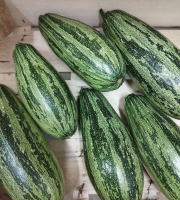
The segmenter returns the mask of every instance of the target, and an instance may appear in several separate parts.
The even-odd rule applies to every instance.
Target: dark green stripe
[[[127,63],[127,70],[130,76],[144,94],[159,108],[169,115],[176,118],[180,118],[180,78],[180,70],[178,67],[180,64],[180,51],[165,37],[157,31],[145,23],[138,19],[122,11],[116,10],[104,14],[104,31],[109,38],[115,43],[120,50],[124,57]]]
[[[43,16],[40,16],[39,21],[40,30],[50,46],[54,51],[72,70],[92,87],[94,87],[99,90],[103,90],[108,91],[108,90],[117,89],[120,85],[117,80],[121,79],[124,80],[125,73],[125,69],[124,64],[122,57],[118,52],[115,46],[103,35],[94,29],[80,22],[63,17],[53,14],[47,14]]]
[[[58,24],[61,29],[67,33],[74,36],[73,37],[74,39],[80,42],[80,44],[89,49],[90,49],[90,51],[94,52],[95,56],[96,56],[101,59],[105,59],[107,64],[111,69],[112,74],[111,75],[113,78],[114,72],[117,73],[118,73],[118,68],[114,68],[112,61],[112,60],[109,59],[103,56],[102,55],[100,52],[102,48],[102,44],[99,43],[98,44],[96,39],[91,40],[89,35],[83,31],[77,25],[73,26],[67,23],[59,18],[58,19],[54,16],[50,14],[45,15],[48,16],[50,20],[56,24]],[[74,46],[73,41],[69,41],[61,35],[58,34],[58,30],[53,28],[53,26],[51,26],[51,30],[53,30],[53,32],[59,40],[63,41],[63,43],[67,46],[65,47],[71,50],[72,47],[75,54],[74,56],[78,56],[79,59],[82,59],[83,56],[91,65],[91,67],[96,68],[96,63],[93,62],[88,56],[89,55],[85,55],[84,52],[80,51]],[[110,50],[113,51],[112,46],[111,48],[110,42],[106,39],[104,35],[94,29],[92,29],[92,32],[97,35],[97,37],[101,38],[101,40],[103,40],[106,45],[109,45]],[[105,69],[100,69],[106,73]]]
[[[140,199],[143,185],[143,177],[141,165],[139,162],[138,153],[130,135],[128,131],[121,121],[119,117],[107,101],[100,92],[90,89],[85,88],[81,90],[80,97],[80,123],[82,132],[85,160],[87,170],[91,181],[100,197],[103,199],[111,200],[126,199]]]
[[[22,200],[27,199],[32,200],[36,199],[39,200],[43,199],[54,200],[58,200],[62,199],[64,192],[64,184],[63,175],[61,170],[55,157],[49,147],[42,134],[39,130],[26,111],[7,87],[0,85],[0,133],[1,137],[0,144],[0,169],[1,179],[5,188],[12,198],[15,199]]]
[[[29,112],[36,121],[39,126],[45,131],[50,134],[54,136],[62,139],[72,135],[75,131],[77,126],[77,106],[74,98],[68,86],[63,78],[59,74],[50,64],[47,60],[40,55],[39,52],[30,45],[26,44],[17,44],[13,55],[15,63],[16,71],[16,78],[18,85],[18,89],[21,97],[25,105]]]
[[[97,63],[95,63],[100,61],[92,60],[90,56],[85,54],[85,52],[83,52],[83,49],[79,49],[74,45],[73,40],[71,41],[63,37],[63,35],[60,35],[56,29],[51,26],[49,27],[49,31],[51,31],[51,36],[47,35],[46,34],[46,38],[50,41],[49,43],[52,48],[56,47],[56,52],[58,56],[59,49],[62,53],[61,57],[67,64],[71,65],[72,61],[70,59],[66,58],[66,53],[63,53],[62,48],[63,45],[64,50],[71,51],[72,57],[73,55],[76,59],[80,60],[85,63],[89,63],[89,67],[90,65],[92,69],[91,71],[93,78],[96,74],[96,77],[100,77],[104,78],[103,73],[107,74],[106,68],[97,68]],[[74,39],[80,42],[80,44],[89,49],[90,51],[95,52],[94,54],[97,58],[104,59],[100,53],[99,53],[102,47],[95,41],[93,42],[80,30],[77,26],[75,27],[65,23],[60,20],[55,20],[54,18],[50,18],[54,23],[58,24],[61,29],[65,32],[69,34],[73,34],[73,39]],[[108,65],[109,71],[109,76],[111,76],[111,80],[107,75],[105,78],[106,79],[112,82],[113,82],[117,80],[117,75],[116,75],[118,72],[116,68],[111,67],[112,63],[108,63],[110,59],[106,60],[106,65]],[[72,70],[77,71],[76,67],[80,69],[80,67],[77,63]],[[53,34],[55,39],[53,43],[51,43],[51,40],[53,40],[52,36]],[[78,36],[83,34],[83,41],[80,37],[79,39]],[[57,40],[60,41],[61,45],[57,45]],[[44,22],[47,27],[47,23],[45,20]],[[80,74],[80,70],[79,73],[77,74]],[[90,44],[87,43],[90,42]],[[97,45],[97,43],[98,44],[98,48]],[[90,48],[93,47],[93,49]],[[98,64],[101,65],[101,63]]]
[[[160,111],[151,106],[149,102],[145,97],[141,96],[129,95],[126,99],[125,109],[127,114],[128,120],[132,129],[133,135],[138,147],[141,154],[141,157],[148,171],[152,177],[155,182],[169,199],[176,200],[180,199],[180,193],[179,189],[180,183],[180,168],[179,164],[180,160],[180,129],[171,119],[166,116]]]

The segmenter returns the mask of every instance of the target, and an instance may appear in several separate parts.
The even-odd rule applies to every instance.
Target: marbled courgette
[[[130,126],[144,165],[151,177],[164,194],[171,200],[180,200],[180,129],[172,120],[159,110],[150,104],[149,100],[145,97],[141,95],[137,95],[131,94],[126,99],[125,109]]]
[[[133,16],[123,11],[117,10],[110,11],[105,13],[101,10],[102,15],[104,20],[103,27],[105,33],[116,45],[120,51],[123,55],[127,63],[127,71],[130,76],[144,94],[154,104],[164,112],[172,117],[180,119],[180,50],[171,42],[165,37],[156,30],[150,26]]]
[[[19,101],[11,91],[10,89],[3,85],[0,85],[0,178],[4,187],[13,200],[62,200],[64,195],[64,180],[63,173],[54,155],[36,124]]]
[[[61,16],[54,14],[48,13],[39,17],[39,27],[42,34],[48,43],[49,45],[59,58],[61,58],[71,69],[74,72],[85,81],[89,85],[97,90],[104,91],[108,91],[116,89],[123,83],[125,76],[125,65],[122,57],[117,48],[111,42],[111,41],[98,31],[87,25],[81,22]]]
[[[79,101],[80,109],[80,125],[82,133],[83,139],[83,145],[85,161],[86,166],[89,177],[95,189],[99,196],[103,200],[140,200],[142,195],[143,185],[143,173],[141,164],[138,153],[131,136],[127,129],[117,114],[113,109],[109,103],[105,98],[100,92],[93,89],[83,88],[80,93]]]
[[[39,126],[47,133],[57,138],[63,139],[69,137],[74,134],[74,133],[77,128],[78,114],[76,101],[64,79],[61,76],[53,67],[32,45],[28,44],[18,43],[15,48],[13,55],[15,65],[16,79],[19,93],[22,100],[26,108],[30,114]]]

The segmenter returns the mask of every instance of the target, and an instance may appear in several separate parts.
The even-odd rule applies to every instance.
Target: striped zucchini
[[[3,85],[0,85],[0,155],[0,178],[5,188],[13,200],[62,200],[64,195],[64,179],[62,171],[53,153],[50,149],[47,143],[39,129],[33,120],[22,105],[11,91],[10,89]]]
[[[13,55],[15,66],[16,78],[18,89],[20,96],[28,111],[33,118],[40,127],[47,133],[57,138],[63,139],[68,137],[72,135],[75,131],[77,127],[77,105],[75,100],[68,86],[65,81],[55,69],[51,65],[34,47],[29,44],[18,43],[13,53]]]
[[[59,58],[61,58],[71,69],[74,72],[80,77],[88,84],[92,87],[98,90],[103,91],[108,91],[116,89],[121,85],[124,80],[125,74],[125,67],[124,62],[121,55],[116,47],[102,34],[96,30],[89,26],[78,21],[60,16],[55,14],[46,14],[39,17],[39,27],[42,34],[48,43],[49,45]]]
[[[151,105],[147,98],[140,95],[130,94],[126,99],[125,109],[130,126],[132,130],[133,135],[141,155],[142,160],[147,170],[154,181],[159,187],[166,196],[171,200],[180,200],[180,130],[178,126],[168,117],[163,113]]]
[[[127,129],[117,114],[113,109],[109,103],[105,98],[100,92],[93,89],[83,88],[80,93],[79,101],[80,107],[80,125],[82,133],[83,139],[83,143],[85,162],[88,174],[91,181],[96,191],[102,200],[117,200],[121,199],[128,200],[140,200],[142,195],[143,183],[143,175],[141,163],[139,159],[138,153],[135,146],[131,136]]]
[[[127,71],[129,75],[148,99],[160,109],[167,114],[175,118],[180,119],[180,54],[180,50],[176,47],[170,41],[157,31],[145,23],[138,19],[130,15],[123,11],[115,10],[105,13],[101,10],[102,15],[104,20],[103,28],[105,33],[118,47],[124,56],[127,62]]]

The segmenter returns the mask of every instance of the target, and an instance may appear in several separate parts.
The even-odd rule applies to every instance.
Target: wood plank
[[[36,48],[37,48],[40,53],[60,72],[72,72],[68,66],[62,61],[58,58],[50,48],[42,36],[39,30],[38,29],[34,29],[30,30],[30,26],[24,26],[26,27],[22,27],[15,29],[15,30],[9,37],[0,42],[0,72],[1,74],[6,73],[10,73],[14,72],[14,65],[12,57],[12,53],[15,47],[15,44],[18,42],[30,43],[32,45]],[[159,31],[172,41],[176,46],[180,48],[180,29],[172,30],[167,29],[163,30],[164,29],[159,29]],[[102,28],[98,28],[99,31],[102,31]]]
[[[55,67],[58,71],[65,72],[71,72],[71,71],[67,65],[58,58],[50,48],[42,36],[39,30],[36,31],[36,29],[31,31],[29,30],[29,26],[22,28],[17,28],[14,32],[14,33],[10,35],[11,36],[4,39],[4,40],[0,42],[0,73],[10,73],[14,72],[14,65],[12,57],[12,54],[15,47],[16,43],[20,42],[24,43],[28,43],[32,45],[39,50],[40,53]]]
[[[75,139],[67,139],[63,141],[62,140],[58,140],[51,138],[52,139],[48,139],[48,141],[60,164],[64,172],[66,183],[66,194],[65,198],[69,197],[68,198],[68,200],[79,199],[79,198],[84,199],[89,199],[89,195],[92,194],[96,194],[96,193],[92,185],[89,180],[85,166],[84,162],[84,158],[82,152],[83,146],[82,141],[83,140],[79,138]],[[164,196],[158,189],[148,176],[146,172],[144,172],[144,189],[143,193],[142,200],[149,199],[156,199],[160,197],[161,197],[160,200],[167,200]],[[83,190],[82,194],[80,194],[78,188],[82,186],[84,184]]]
[[[7,36],[7,35],[11,33],[16,26],[16,25],[11,15],[7,6],[4,1],[5,0],[0,0],[0,40],[1,40]]]
[[[52,137],[44,133],[45,136],[51,148],[55,154],[63,170],[65,176],[66,184],[66,192],[64,200],[87,199],[85,200],[91,199],[98,200],[96,193],[88,177],[84,162],[84,158],[82,152],[83,146],[82,141],[82,137],[79,128],[74,135],[68,139],[64,140],[59,140]],[[1,42],[0,47],[0,62],[0,72],[0,84],[4,84],[8,86],[18,95],[14,71],[14,66],[12,58],[12,52],[15,46],[16,42],[26,42],[31,44],[35,46],[53,65],[59,72],[71,72],[71,79],[66,81],[70,88],[74,96],[77,98],[79,94],[81,87],[87,87],[87,84],[76,75],[54,54],[45,41],[42,37],[38,29],[30,30],[28,25],[26,27],[18,29],[7,38]],[[133,84],[131,80],[126,80],[120,88],[114,91],[108,92],[103,93],[115,110],[121,117],[125,124],[126,122],[127,124],[124,112],[124,105],[125,101],[124,98],[129,94],[133,92],[138,92],[138,88]],[[142,198],[143,200],[147,199],[151,200],[152,199],[167,200],[154,184],[144,170],[144,178],[145,176],[143,194]],[[159,30],[170,39],[180,48],[180,30]],[[176,120],[176,123],[180,125],[180,120]]]
[[[8,5],[15,20],[18,26],[22,26],[30,22],[33,26],[38,24],[38,16],[48,12],[52,12],[79,20],[84,22],[92,26],[96,26],[100,25],[102,20],[99,15],[99,9],[102,8],[105,10],[120,9],[128,12],[138,17],[153,26],[163,26],[167,27],[171,26],[179,26],[180,16],[179,12],[180,2],[179,0],[153,0],[149,1],[139,0],[134,1],[130,0],[110,0],[75,0],[77,1],[71,0],[51,0],[51,2],[48,0],[38,0],[40,1],[33,0],[29,1],[15,0],[6,0],[7,5]]]

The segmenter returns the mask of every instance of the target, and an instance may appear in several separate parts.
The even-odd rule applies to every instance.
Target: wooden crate
[[[42,55],[64,76],[76,99],[82,86],[87,86],[85,82],[76,76],[51,50],[42,36],[38,28],[38,16],[47,12],[52,12],[76,19],[95,27],[102,32],[101,24],[102,22],[98,11],[101,7],[105,10],[120,9],[124,10],[142,19],[159,30],[163,34],[179,47],[180,47],[180,31],[179,27],[180,23],[180,12],[179,14],[180,1],[176,0],[150,0],[152,1],[138,0],[134,1],[130,0],[114,0],[110,1],[106,0],[75,0],[77,1],[69,0],[50,0],[39,0],[38,2],[34,0],[28,0],[24,1],[18,0],[0,0],[0,83],[7,85],[9,87],[18,95],[14,71],[14,64],[12,58],[12,51],[14,50],[16,42],[22,42],[29,43],[39,50]],[[45,134],[45,135],[63,170],[65,176],[66,186],[66,191],[64,200],[86,199],[97,200],[98,198],[94,189],[89,180],[84,163],[82,139],[80,131],[78,129],[75,134],[70,138],[65,140],[56,139]],[[133,92],[137,92],[138,88],[133,84],[131,80],[127,79],[120,88],[114,91],[103,93],[113,107],[126,124],[124,109],[124,98],[129,94]],[[144,187],[142,199],[155,200],[153,199],[165,200],[167,199],[158,189],[149,177],[144,170]],[[179,125],[180,121],[173,119]],[[4,191],[0,192],[1,193],[5,193]]]

